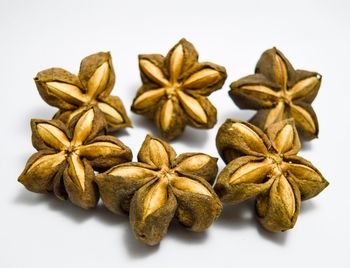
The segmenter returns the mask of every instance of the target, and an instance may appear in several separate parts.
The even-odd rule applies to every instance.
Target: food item
[[[217,159],[202,153],[190,153],[182,154],[176,157],[176,153],[170,145],[159,139],[147,136],[138,154],[138,162],[127,163],[118,165],[103,173],[98,175],[96,179],[104,205],[114,213],[129,213],[133,232],[137,238],[147,244],[152,245],[158,244],[166,233],[171,220],[175,217],[183,224],[194,231],[205,231],[219,215],[222,208],[220,201],[209,183],[215,179],[217,172]]]
[[[139,65],[143,84],[138,91],[131,108],[135,113],[144,115],[154,120],[163,137],[169,140],[174,139],[183,133],[186,123],[197,128],[211,128],[215,125],[217,118],[216,113],[216,109],[207,98],[212,92],[221,88],[226,78],[226,72],[225,68],[209,62],[198,63],[198,55],[193,45],[184,39],[181,39],[169,52],[166,57],[158,54],[142,55],[139,56]]]
[[[264,133],[258,128],[248,123],[232,119],[228,119],[219,129],[216,140],[219,153],[227,165],[219,175],[214,189],[224,203],[236,204],[256,196],[256,211],[260,221],[264,228],[274,232],[287,230],[293,227],[299,213],[301,201],[312,198],[321,192],[328,184],[319,171],[308,161],[296,155],[300,149],[300,141],[293,120],[289,119],[270,125]]]
[[[75,116],[66,127],[60,120],[31,120],[32,136],[32,140],[33,146],[39,151],[30,157],[24,170],[18,180],[29,190],[35,192],[53,192],[58,198],[63,199],[69,198],[74,204],[83,208],[90,208],[96,206],[99,196],[94,180],[95,177],[94,170],[105,170],[117,164],[131,161],[132,155],[131,150],[115,137],[100,135],[106,133],[106,122],[104,121],[102,112],[95,106]]]
[[[303,70],[295,70],[289,62],[281,52],[274,47],[264,52],[257,64],[255,74],[244,77],[239,80],[232,83],[229,94],[235,103],[242,109],[254,109],[258,110],[250,122],[264,130],[272,124],[281,120],[290,118],[294,118],[296,126],[300,135],[305,139],[312,139],[318,136],[319,129],[317,117],[311,105],[317,95],[321,82],[321,75],[315,72],[311,72]]]
[[[115,96],[109,96],[112,90],[115,82],[115,76],[110,53],[101,52],[89,56],[83,59],[80,66],[79,74],[75,75],[61,68],[52,68],[39,72],[34,79],[38,90],[41,96],[48,104],[59,108],[59,111],[55,114],[54,119],[58,119],[67,124],[75,116],[80,113],[89,106],[94,106],[101,110],[105,119],[108,124],[108,131],[111,132],[124,127],[130,127],[131,123],[126,113],[123,105],[119,97]]]

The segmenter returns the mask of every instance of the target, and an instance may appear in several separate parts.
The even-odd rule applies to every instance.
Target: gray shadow
[[[140,83],[133,83],[127,86],[127,87],[125,90],[126,93],[127,91],[127,98],[124,98],[128,100],[126,104],[126,101],[123,101],[125,105],[125,107],[128,107],[130,111],[130,107],[132,106],[133,101],[136,96],[138,91],[142,85],[142,83],[141,78],[139,82]],[[113,92],[112,91],[112,96],[113,94],[117,94],[119,87],[117,86],[115,90],[117,91]],[[137,61],[136,64],[135,66],[137,66]],[[120,90],[124,90],[122,89],[120,89]]]
[[[26,135],[29,140],[32,134],[32,133],[30,125],[30,120],[33,119],[39,119],[50,120],[53,116],[57,110],[57,109],[48,105],[44,103],[44,104],[31,110],[12,119],[9,126],[8,127],[11,131],[15,131],[21,133],[25,133],[22,135]],[[9,139],[12,139],[11,135],[10,135]]]
[[[110,212],[106,209],[100,204],[95,208],[91,209],[83,209],[74,205],[68,200],[64,201],[57,198],[52,194],[39,194],[30,192],[22,188],[17,194],[14,200],[15,204],[27,206],[34,206],[43,204],[47,205],[50,210],[57,212],[65,216],[76,223],[80,224],[93,217],[108,225],[113,225],[120,224],[128,222],[127,216],[120,215],[116,215]]]
[[[191,231],[176,220],[173,220],[170,225],[167,233],[164,237],[160,244],[154,246],[150,246],[138,241],[136,237],[135,238],[132,232],[131,227],[129,224],[124,236],[124,241],[127,248],[127,252],[131,258],[144,258],[156,253],[164,242],[164,240],[170,239],[174,239],[188,245],[189,244],[199,244],[203,243],[207,240],[208,236],[208,232],[193,232]]]
[[[47,205],[50,210],[60,213],[74,222],[80,224],[91,218],[96,219],[104,224],[112,226],[121,225],[125,228],[124,240],[129,256],[135,258],[139,258],[146,257],[158,250],[159,246],[148,246],[140,242],[134,237],[129,224],[129,219],[127,215],[116,215],[109,211],[100,203],[99,203],[97,207],[92,209],[86,210],[76,206],[70,202],[57,199],[53,194],[39,194],[30,192],[22,188],[18,193],[13,202],[18,205],[29,206]]]
[[[126,137],[130,136],[130,133],[128,132],[128,128],[122,128],[124,129],[119,129],[115,131],[109,133],[106,135],[110,135],[113,136],[117,138]]]
[[[176,139],[175,138],[174,143],[181,143],[185,144],[189,146],[198,147],[202,147],[207,143],[209,136],[208,129],[197,129],[187,126],[186,127],[183,133],[183,134]]]
[[[300,213],[300,214],[304,214],[310,212],[308,211],[316,210],[314,209],[318,206],[316,206],[315,202],[312,201],[314,200],[308,200],[301,202]]]
[[[301,149],[302,153],[303,151],[308,152],[306,151],[311,151],[313,146],[312,145],[312,141],[306,140],[301,137],[300,142],[301,140]]]
[[[136,115],[132,117],[133,122],[133,126],[136,128],[141,128],[147,130],[147,132],[148,132],[155,136],[161,136],[160,131],[158,130],[154,121],[141,115]]]
[[[205,242],[208,238],[208,232],[195,232],[190,230],[185,226],[176,220],[173,220],[170,225],[168,231],[167,236],[166,234],[165,239],[174,239],[180,242],[187,244],[200,244]]]
[[[23,172],[22,171],[24,168],[27,162],[32,155],[37,152],[33,146],[31,153],[24,152],[16,157],[16,162],[21,163],[16,166],[24,167],[19,171],[19,172]],[[19,173],[17,171],[18,175]]]
[[[34,109],[27,111],[23,113],[22,121],[21,125],[25,125],[29,123],[30,125],[30,120],[33,119],[39,119],[48,120],[52,119],[55,114],[58,110],[57,108],[53,107],[50,106],[44,103],[43,105],[39,105],[34,108]]]
[[[38,205],[45,202],[48,198],[47,195],[42,194],[38,194],[30,192],[21,187],[13,201],[16,204],[20,205],[31,206]]]
[[[17,205],[34,206],[43,204],[47,205],[50,210],[63,214],[73,221],[77,223],[82,223],[88,219],[92,216],[91,210],[85,210],[81,208],[75,206],[68,201],[63,201],[58,199],[51,194],[39,194],[30,192],[22,188],[18,193],[14,201]]]
[[[223,124],[226,120],[227,119],[231,118],[240,120],[245,121],[249,121],[250,118],[257,112],[254,110],[248,110],[232,109],[232,111],[226,111],[223,113],[219,113],[218,116],[218,123],[219,125]]]
[[[276,233],[265,230],[261,225],[257,225],[257,230],[260,236],[273,243],[281,246],[285,245],[287,243],[287,239],[289,234],[288,231],[284,232],[276,232]]]
[[[113,226],[119,224],[124,224],[124,225],[129,223],[128,216],[126,215],[119,215],[115,214],[110,211],[105,207],[103,205],[100,201],[98,205],[95,209],[93,209],[92,217],[96,218],[96,219],[104,224]]]
[[[249,228],[256,228],[259,235],[265,239],[279,245],[284,245],[287,241],[288,232],[280,233],[273,233],[266,230],[260,225],[257,216],[256,217],[254,206],[255,200],[251,199],[244,202],[240,204],[234,205],[224,205],[222,213],[218,220],[216,222],[216,226],[221,227],[228,228],[234,230],[239,230]]]
[[[257,224],[254,215],[254,200],[248,200],[236,205],[231,205],[227,204],[223,206],[223,210],[220,216],[215,223],[216,226],[232,229],[232,230],[237,229],[235,230],[250,228],[255,228]]]
[[[130,226],[128,223],[128,228],[125,228],[125,233],[123,239],[127,249],[127,253],[131,258],[135,258],[137,259],[149,257],[151,255],[155,253],[159,250],[160,246],[159,244],[154,246],[150,246],[143,243],[137,240],[135,236],[134,236]]]

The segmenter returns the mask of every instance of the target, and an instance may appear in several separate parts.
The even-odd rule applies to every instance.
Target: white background
[[[0,0],[0,116],[1,134],[0,164],[1,168],[0,201],[0,267],[224,267],[350,267],[349,255],[350,223],[349,133],[350,23],[350,5],[348,1],[192,1],[186,0],[160,1],[67,1],[36,1]],[[318,71],[323,75],[321,90],[313,106],[317,113],[320,125],[319,139],[304,145],[300,154],[314,163],[330,182],[330,186],[314,199],[304,202],[295,228],[285,233],[272,234],[262,230],[255,220],[253,202],[233,207],[226,207],[217,222],[206,233],[192,233],[176,223],[172,224],[167,235],[158,247],[145,246],[134,239],[126,216],[113,215],[101,206],[94,210],[85,211],[66,202],[59,201],[50,195],[40,195],[27,191],[16,181],[29,156],[35,151],[31,144],[30,118],[50,119],[57,109],[47,105],[40,97],[32,79],[38,71],[55,66],[77,73],[81,58],[99,51],[111,51],[118,81],[112,93],[121,96],[135,127],[118,133],[123,142],[131,147],[135,156],[147,132],[157,134],[154,127],[142,117],[131,113],[129,109],[134,95],[140,84],[137,55],[141,53],[165,53],[183,36],[195,45],[202,61],[211,61],[227,67],[228,78],[223,88],[211,95],[210,99],[218,109],[218,124],[210,131],[187,128],[183,136],[172,143],[177,152],[202,151],[218,157],[214,142],[217,129],[229,116],[247,120],[254,112],[239,110],[226,94],[231,82],[253,72],[256,62],[264,50],[276,46],[287,56],[296,68]],[[225,165],[219,159],[219,169]]]

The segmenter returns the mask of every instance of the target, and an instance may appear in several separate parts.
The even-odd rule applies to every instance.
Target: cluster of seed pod
[[[297,155],[301,147],[299,135],[305,139],[315,138],[318,134],[318,121],[311,105],[319,90],[322,77],[317,73],[294,69],[281,52],[274,48],[263,53],[256,67],[255,73],[232,83],[229,95],[240,108],[259,110],[249,123],[229,118],[220,128],[216,137],[216,144],[219,154],[227,165],[218,175],[217,159],[204,153],[185,153],[177,156],[173,148],[164,140],[147,135],[137,156],[139,162],[132,162],[132,151],[111,133],[123,127],[131,127],[131,122],[119,97],[110,95],[116,80],[110,54],[102,52],[88,56],[81,62],[79,74],[75,75],[61,68],[51,68],[38,73],[34,80],[40,95],[47,103],[59,109],[52,120],[32,120],[32,144],[39,151],[30,157],[18,180],[29,190],[38,193],[51,192],[62,200],[68,199],[74,204],[86,209],[95,207],[100,197],[107,208],[114,213],[128,214],[133,232],[138,239],[149,245],[157,245],[166,233],[173,217],[192,231],[204,231],[219,217],[223,203],[236,204],[256,196],[256,213],[264,228],[274,232],[287,230],[293,227],[298,217],[301,201],[314,197],[329,185],[319,171],[308,161]],[[139,61],[142,83],[134,98],[131,110],[152,119],[155,123],[164,139],[171,140],[180,137],[186,125],[205,129],[212,128],[217,122],[216,109],[206,97],[223,86],[227,75],[224,67],[208,62],[198,62],[198,54],[192,44],[182,38],[164,57],[158,54],[140,55]]]

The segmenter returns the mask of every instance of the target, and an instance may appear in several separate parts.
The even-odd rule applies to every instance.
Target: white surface
[[[0,107],[1,120],[0,253],[0,267],[185,267],[274,267],[350,267],[349,255],[350,223],[350,180],[348,172],[349,164],[349,117],[350,5],[348,1],[202,1],[81,1],[36,1],[0,0]],[[320,138],[306,145],[300,154],[313,162],[330,182],[330,186],[316,198],[303,203],[300,216],[294,229],[282,234],[271,234],[261,230],[254,217],[252,203],[225,208],[220,218],[207,232],[200,234],[193,233],[176,224],[171,225],[169,232],[159,247],[149,247],[139,243],[132,237],[127,217],[113,215],[102,207],[91,211],[84,211],[66,202],[62,202],[49,195],[39,195],[27,191],[17,182],[17,178],[34,149],[31,144],[30,118],[49,119],[56,110],[41,100],[32,79],[39,70],[55,66],[76,72],[83,57],[99,51],[111,51],[118,81],[112,93],[121,97],[134,124],[134,128],[120,133],[120,138],[137,153],[146,133],[155,129],[142,118],[128,111],[140,82],[137,58],[138,53],[166,53],[182,36],[194,43],[199,52],[201,61],[211,61],[227,67],[228,77],[223,89],[212,94],[210,99],[218,109],[218,124],[210,131],[187,128],[183,136],[172,144],[177,152],[202,151],[217,156],[214,140],[218,127],[228,117],[247,119],[254,113],[238,110],[227,94],[230,82],[253,72],[256,62],[264,50],[274,46],[282,50],[296,68],[319,71],[323,76],[322,86],[314,105],[320,124]],[[219,160],[220,170],[225,165]]]

